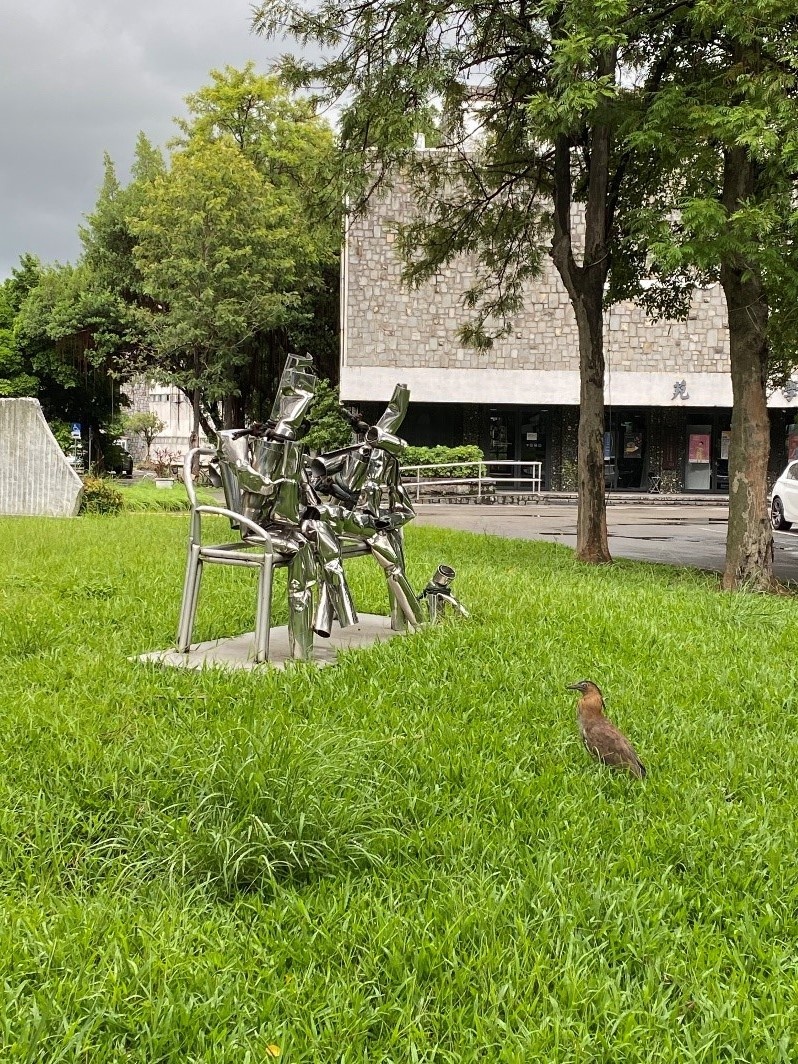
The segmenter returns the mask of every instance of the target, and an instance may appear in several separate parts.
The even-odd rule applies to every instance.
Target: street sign
[[[71,439],[80,439],[82,435],[82,428],[80,423],[72,423],[71,430]]]

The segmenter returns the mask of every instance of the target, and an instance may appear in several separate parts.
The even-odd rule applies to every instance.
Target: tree
[[[769,587],[772,581],[772,537],[766,504],[769,437],[767,382],[772,350],[783,375],[797,362],[794,317],[798,271],[794,185],[798,148],[798,58],[793,47],[798,21],[790,5],[755,0],[743,6],[723,2],[697,8],[682,19],[682,47],[671,55],[663,89],[641,120],[631,140],[648,159],[648,187],[637,192],[639,207],[628,214],[641,239],[626,261],[649,259],[668,285],[699,279],[720,281],[727,303],[733,402],[730,456],[730,502],[724,587]],[[648,298],[656,306],[665,291],[668,302],[674,298],[662,286],[649,289]]]
[[[138,241],[134,254],[147,293],[155,304],[150,323],[150,336],[162,366],[189,395],[201,391],[206,401],[224,407],[223,424],[232,427],[234,410],[229,400],[237,385],[237,373],[248,363],[248,342],[260,332],[280,326],[297,298],[294,288],[296,261],[303,256],[303,233],[292,228],[290,210],[229,138],[193,146],[173,156],[171,170],[154,181],[149,197],[130,226]]]
[[[342,416],[337,390],[333,388],[327,380],[320,378],[317,385],[315,397],[309,416],[310,428],[303,438],[303,442],[310,451],[323,452],[346,446],[352,441],[352,425]]]
[[[291,229],[301,236],[302,254],[295,259],[292,285],[297,299],[287,308],[283,324],[251,339],[247,363],[241,369],[233,397],[246,395],[249,412],[266,417],[288,351],[311,350],[318,373],[337,382],[338,368],[340,263],[343,203],[340,185],[334,180],[336,149],[331,128],[317,113],[313,99],[292,93],[277,77],[258,74],[250,62],[241,70],[231,67],[211,71],[210,82],[186,99],[190,117],[177,123],[181,132],[172,145],[181,150],[230,137],[291,214]],[[243,413],[243,404],[237,403],[239,423]]]
[[[36,282],[28,290],[15,317],[13,332],[15,348],[26,370],[36,381],[35,393],[48,420],[61,419],[80,422],[96,434],[111,421],[121,402],[118,378],[109,372],[113,367],[113,357],[121,342],[126,326],[119,318],[119,303],[112,294],[94,289],[89,282],[89,271],[83,266],[37,266]]]
[[[131,256],[141,329],[153,354],[158,376],[179,386],[193,402],[196,426],[212,434],[220,425],[241,425],[247,416],[265,416],[287,351],[311,347],[321,374],[337,372],[338,303],[329,299],[329,289],[338,290],[337,263],[340,244],[340,203],[336,197],[334,214],[321,208],[330,204],[329,158],[334,149],[331,129],[317,116],[310,100],[292,96],[278,80],[257,75],[250,63],[244,70],[213,71],[211,84],[188,98],[189,117],[178,122],[181,134],[173,143],[169,169],[158,171],[157,162],[136,180],[137,196],[126,198],[108,177],[105,197],[92,218],[94,242],[87,242],[87,254],[96,265],[114,261],[108,250],[116,242]],[[126,243],[117,239],[120,207]],[[116,267],[117,287],[124,273]]]
[[[420,215],[399,234],[407,281],[418,284],[462,252],[477,257],[482,277],[463,298],[476,317],[463,331],[464,340],[483,347],[508,330],[520,305],[524,281],[538,271],[543,254],[550,254],[567,290],[578,326],[581,382],[578,462],[579,500],[577,554],[584,562],[609,562],[604,491],[604,394],[603,311],[618,227],[617,211],[632,152],[618,138],[619,125],[628,118],[627,97],[651,98],[662,74],[656,62],[649,64],[643,85],[627,85],[618,78],[619,62],[637,61],[654,8],[633,9],[625,0],[572,4],[543,2],[366,0],[342,4],[335,0],[267,0],[256,10],[255,28],[270,35],[291,34],[303,45],[314,41],[325,53],[319,61],[285,59],[282,73],[294,85],[326,85],[328,98],[340,101],[343,178],[355,209],[362,209],[370,193],[399,168],[412,180]],[[416,152],[417,135],[434,129],[437,151]]]
[[[120,426],[123,434],[140,435],[144,441],[146,448],[145,460],[149,462],[151,445],[156,436],[164,430],[165,424],[157,415],[149,411],[137,411],[126,415],[121,419]]]
[[[28,253],[21,257],[19,267],[13,270],[11,276],[0,285],[0,397],[36,396],[39,389],[39,382],[18,343],[15,334],[15,322],[21,306],[28,293],[38,282],[40,267],[38,259]]]
[[[150,184],[166,171],[162,154],[140,132],[136,145],[130,183],[124,187],[120,185],[113,162],[107,153],[104,158],[104,176],[94,211],[87,216],[86,225],[79,228],[84,250],[83,262],[89,269],[93,282],[97,287],[114,293],[130,307],[148,305],[142,278],[133,254],[137,241],[130,225],[131,219],[136,217],[146,197]]]

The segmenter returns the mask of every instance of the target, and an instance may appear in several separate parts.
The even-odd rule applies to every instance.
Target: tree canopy
[[[337,371],[338,259],[341,236],[341,202],[330,176],[335,149],[331,127],[317,115],[312,100],[292,94],[277,78],[257,74],[251,65],[211,72],[210,83],[188,98],[188,118],[181,119],[167,158],[140,133],[129,183],[119,181],[113,161],[106,155],[97,203],[80,230],[84,251],[77,265],[39,267],[22,301],[10,302],[14,277],[0,289],[0,389],[41,390],[37,367],[52,375],[67,392],[84,369],[112,374],[117,381],[141,372],[178,386],[195,399],[206,430],[266,415],[286,352],[309,346],[323,375],[334,377]]]
[[[588,561],[608,561],[602,458],[604,364],[602,311],[615,297],[632,294],[656,313],[685,313],[693,284],[702,275],[720,277],[728,304],[735,411],[732,429],[732,489],[727,585],[768,579],[769,538],[764,510],[767,455],[765,382],[770,344],[776,340],[791,365],[795,285],[794,235],[796,15],[786,0],[756,0],[742,7],[730,2],[633,5],[626,0],[574,3],[380,0],[263,0],[254,17],[259,31],[321,46],[321,59],[284,58],[282,71],[296,85],[320,84],[342,106],[341,135],[345,178],[356,208],[398,167],[413,180],[420,216],[400,233],[407,281],[419,282],[464,251],[476,257],[482,273],[463,301],[474,312],[462,335],[481,347],[510,327],[526,281],[549,253],[570,296],[579,332],[580,376],[578,555]],[[434,150],[417,151],[418,135],[435,127]]]

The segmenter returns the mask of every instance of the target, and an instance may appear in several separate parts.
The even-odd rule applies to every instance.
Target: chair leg
[[[265,556],[259,574],[255,630],[255,663],[262,663],[268,661],[270,638],[271,616],[271,604],[273,580],[273,565],[271,556]]]
[[[405,616],[393,591],[389,583],[388,586],[388,594],[390,610],[391,630],[398,632],[405,632],[407,629],[407,622]]]
[[[177,650],[182,653],[187,653],[190,647],[197,605],[199,588],[202,572],[202,563],[200,557],[200,545],[192,544],[189,549],[183,596],[177,636]]]

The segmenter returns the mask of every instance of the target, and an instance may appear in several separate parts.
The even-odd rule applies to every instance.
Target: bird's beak
[[[566,685],[566,689],[575,690],[580,690],[580,685],[579,683],[576,683],[572,684]]]

